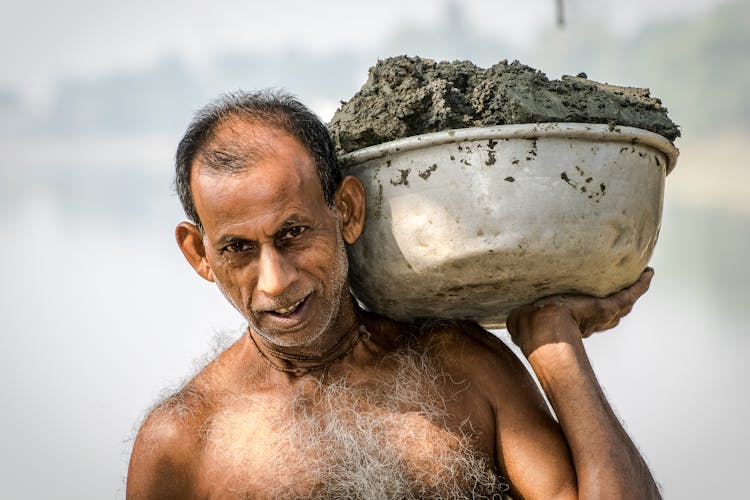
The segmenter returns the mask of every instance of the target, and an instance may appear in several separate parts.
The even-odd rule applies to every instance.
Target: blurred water
[[[52,164],[42,176],[28,168],[4,179],[0,218],[6,243],[0,246],[0,271],[4,277],[0,298],[4,343],[0,355],[0,400],[6,402],[0,421],[7,434],[0,452],[0,480],[4,498],[110,498],[120,486],[129,450],[125,441],[142,414],[165,385],[174,384],[188,373],[192,360],[205,350],[214,329],[239,325],[241,320],[209,285],[196,280],[173,241],[173,228],[179,217],[179,208],[170,190],[169,149],[163,149],[167,167],[160,171],[145,163],[126,170],[104,167],[106,171]],[[45,481],[18,481],[36,476],[34,471],[44,471]],[[152,160],[158,164],[163,156],[157,154]]]

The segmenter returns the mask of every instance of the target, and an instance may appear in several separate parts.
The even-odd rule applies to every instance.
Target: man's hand
[[[577,294],[568,294],[546,297],[532,304],[520,307],[512,312],[506,322],[508,330],[514,341],[527,357],[541,345],[558,342],[579,342],[581,337],[585,338],[596,332],[603,331],[615,327],[623,317],[630,312],[634,304],[648,289],[654,273],[652,268],[647,268],[633,285],[620,291],[603,298]]]

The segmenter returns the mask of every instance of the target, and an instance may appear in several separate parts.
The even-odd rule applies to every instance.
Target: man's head
[[[341,178],[327,131],[315,116],[291,97],[272,94],[242,94],[218,101],[199,113],[180,144],[177,157],[177,184],[186,211],[194,223],[183,222],[176,228],[176,237],[185,257],[202,277],[217,284],[226,297],[248,319],[255,332],[278,346],[324,346],[326,333],[341,326],[341,305],[348,300],[347,262],[344,244],[356,242],[364,223],[364,188],[355,177]]]
[[[231,118],[239,118],[245,121],[263,124],[283,130],[297,139],[313,158],[327,204],[333,208],[335,190],[341,180],[335,148],[326,127],[316,115],[291,95],[276,91],[267,90],[258,92],[237,92],[223,95],[197,112],[187,129],[177,148],[175,182],[178,194],[187,217],[202,230],[202,223],[195,208],[190,180],[193,165],[196,160],[219,172],[231,173],[243,170],[251,159],[252,151],[245,150],[236,143],[223,149],[209,148],[217,130]]]

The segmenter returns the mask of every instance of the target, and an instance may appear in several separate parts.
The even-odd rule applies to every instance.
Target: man
[[[539,390],[521,363],[501,341],[471,322],[439,321],[405,324],[359,309],[348,291],[346,245],[356,242],[365,224],[365,191],[357,178],[340,176],[333,146],[323,123],[289,95],[268,93],[225,96],[198,113],[180,143],[176,159],[178,192],[190,221],[179,224],[175,233],[182,252],[199,275],[215,284],[248,322],[248,331],[175,394],[157,406],[146,419],[135,442],[128,475],[127,498],[500,498],[507,491],[513,498],[647,498],[660,496],[649,470],[608,405],[585,355],[581,338],[616,325],[648,287],[652,272],[648,269],[632,287],[603,299],[581,296],[554,296],[513,312],[507,328],[537,374],[558,418],[553,418]]]

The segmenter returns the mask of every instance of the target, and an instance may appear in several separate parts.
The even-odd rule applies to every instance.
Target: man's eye
[[[282,241],[294,239],[298,237],[307,230],[307,227],[301,226],[294,226],[284,230],[280,235],[279,240]]]
[[[252,245],[248,243],[244,242],[236,241],[238,242],[233,242],[224,247],[224,251],[231,253],[243,253],[248,251],[252,249]]]

